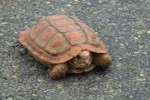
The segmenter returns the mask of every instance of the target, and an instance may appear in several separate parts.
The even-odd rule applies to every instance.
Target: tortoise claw
[[[16,42],[14,42],[12,46],[9,46],[14,48],[18,47],[21,47],[22,46],[20,42],[19,41],[18,39]]]

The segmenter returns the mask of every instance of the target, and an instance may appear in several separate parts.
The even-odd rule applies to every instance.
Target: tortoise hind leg
[[[58,78],[62,76],[66,76],[64,75],[66,74],[68,70],[68,66],[67,63],[60,63],[62,64],[58,64],[54,66],[52,70],[49,74],[49,75],[51,78],[52,79]]]
[[[27,54],[27,50],[19,41],[18,39],[16,42],[14,42],[12,46],[9,47],[16,48],[17,48],[19,52],[20,55],[24,55]]]
[[[96,65],[101,67],[102,68],[108,68],[111,64],[112,63],[112,59],[110,55],[106,54],[93,54],[93,63]]]
[[[19,53],[20,55],[24,55],[27,54],[27,49],[26,48],[22,46],[23,47],[19,48]]]

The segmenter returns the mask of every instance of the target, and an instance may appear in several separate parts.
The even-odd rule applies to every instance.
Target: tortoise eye
[[[77,58],[82,58],[79,56],[79,55],[75,57]]]

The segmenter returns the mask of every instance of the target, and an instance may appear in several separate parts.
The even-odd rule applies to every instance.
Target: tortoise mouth
[[[84,62],[80,62],[82,63],[77,64],[79,63],[74,63],[70,64],[73,65],[70,67],[82,69],[81,68],[83,69],[89,67],[89,66],[91,63],[90,62],[86,63]]]
[[[72,73],[76,73],[77,74],[90,71],[96,66],[92,64],[86,68],[73,68],[73,67],[70,69]]]
[[[92,56],[91,56],[87,59],[83,59],[76,57],[70,60],[69,63],[71,66],[71,67],[76,68],[82,69],[87,68],[91,65],[92,61]]]

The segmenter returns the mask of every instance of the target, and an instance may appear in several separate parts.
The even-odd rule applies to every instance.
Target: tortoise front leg
[[[67,63],[60,63],[62,64],[58,64],[54,66],[52,70],[49,74],[49,75],[51,78],[52,79],[58,78],[62,76],[66,76],[64,75],[66,74],[68,70],[68,66]]]
[[[112,63],[112,59],[110,55],[106,54],[93,54],[93,63],[96,65],[101,67],[102,68],[108,68],[111,64]]]

